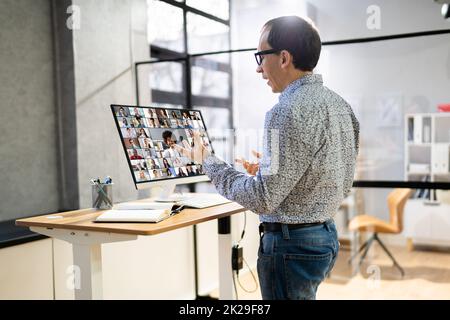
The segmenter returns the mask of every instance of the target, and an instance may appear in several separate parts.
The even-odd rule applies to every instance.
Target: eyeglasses
[[[268,54],[272,54],[280,52],[282,50],[274,49],[267,49],[269,50],[264,50],[254,53],[256,61],[259,67],[261,65],[264,58],[263,56]]]

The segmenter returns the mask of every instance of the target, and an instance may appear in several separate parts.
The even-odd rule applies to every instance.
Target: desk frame
[[[107,224],[96,224],[91,221],[101,214],[100,210],[89,209],[17,220],[16,224],[29,227],[31,231],[71,243],[73,247],[73,286],[76,300],[103,299],[102,258],[101,244],[108,243],[136,240],[139,235],[150,235],[168,231],[210,220],[218,219],[219,273],[219,299],[231,300],[235,298],[233,287],[233,275],[231,263],[231,250],[232,246],[231,227],[231,215],[240,212],[245,212],[244,208],[235,203],[213,207],[208,212],[209,208],[197,210],[193,209],[186,209],[186,211],[191,210],[195,217],[191,218],[188,211],[183,219],[182,213],[157,224],[140,224],[138,228],[132,224],[122,229],[116,223],[112,226]],[[58,223],[56,219],[50,219],[58,215],[63,215],[63,219],[67,219],[70,223]],[[170,219],[173,219],[173,225],[168,226]],[[74,219],[78,219],[76,224]]]

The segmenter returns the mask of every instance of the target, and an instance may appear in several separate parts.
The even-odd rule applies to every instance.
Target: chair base
[[[373,242],[373,241],[377,241],[392,261],[393,262],[395,267],[400,271],[402,278],[405,274],[405,273],[403,269],[398,263],[390,252],[384,244],[379,238],[377,233],[374,233],[359,249],[348,261],[350,265],[354,259],[360,253],[364,250],[364,251],[360,259],[357,267],[355,271],[355,275],[358,272],[362,264],[362,263],[366,256]]]

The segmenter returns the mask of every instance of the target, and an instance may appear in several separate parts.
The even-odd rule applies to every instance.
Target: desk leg
[[[234,299],[233,280],[233,275],[231,261],[231,250],[232,246],[231,227],[231,217],[225,217],[218,219],[219,249],[219,299],[224,300],[230,300]]]
[[[121,234],[63,229],[58,229],[38,227],[30,227],[31,231],[71,243],[73,247],[73,284],[76,300],[98,299],[102,299],[103,295],[102,286],[102,271],[101,244],[108,243],[136,240],[138,235]]]
[[[103,298],[102,273],[101,244],[87,245],[81,244],[73,244],[74,278],[75,282],[74,286],[75,300],[100,300]]]

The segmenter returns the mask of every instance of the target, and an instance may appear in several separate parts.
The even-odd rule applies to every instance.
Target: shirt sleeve
[[[301,123],[288,114],[277,115],[276,123],[272,124],[271,116],[266,116],[265,132],[263,140],[264,148],[259,170],[255,176],[250,176],[236,170],[231,166],[213,155],[206,158],[204,162],[204,169],[219,193],[228,199],[236,202],[258,214],[270,214],[279,206],[301,179],[310,166],[315,153],[320,149],[323,142],[320,126],[316,124],[300,119]]]

